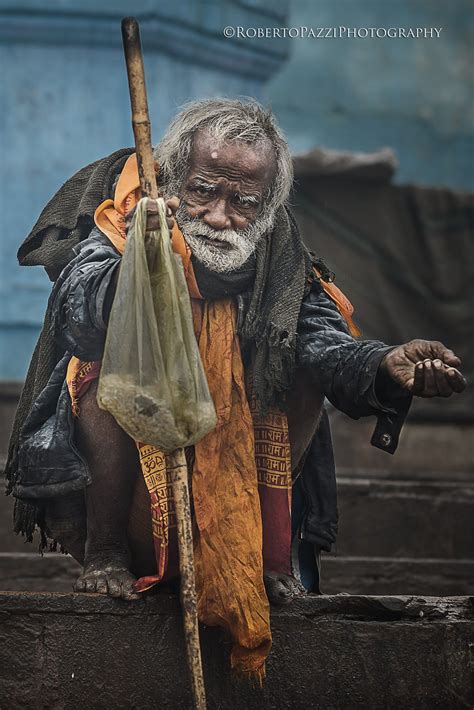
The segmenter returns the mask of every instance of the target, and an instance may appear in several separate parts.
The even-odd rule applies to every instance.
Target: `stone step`
[[[353,594],[429,594],[438,596],[469,595],[474,591],[474,559],[463,560],[366,557],[345,557],[324,555],[322,561],[322,591],[326,594],[348,593]]]
[[[343,556],[370,557],[468,559],[474,558],[474,485],[467,482],[411,481],[396,481],[367,478],[361,479],[338,477],[339,532],[336,547],[337,553]]]
[[[371,477],[338,476],[339,533],[336,547],[338,554],[345,556],[417,557],[459,559],[474,558],[474,485],[468,481],[441,482],[437,481],[390,480]],[[12,530],[13,497],[0,495],[0,552],[20,552],[31,551],[32,547],[24,542],[23,538],[15,535]]]
[[[337,473],[338,477],[346,479],[364,480],[371,479],[393,481],[422,482],[463,483],[474,484],[474,467],[470,470],[453,472],[453,473],[441,470],[433,470],[427,471],[407,468],[402,471],[395,470],[387,467],[375,468],[362,467],[354,466],[350,467],[344,466],[337,466]]]
[[[71,592],[73,583],[79,575],[81,569],[79,564],[69,555],[57,553],[46,553],[42,556],[37,553],[0,552],[0,591],[55,592]]]
[[[474,486],[465,481],[449,483],[433,482],[394,481],[369,478],[359,479],[340,477],[338,482],[339,531],[336,547],[337,554],[344,557],[371,557],[457,559],[474,559]],[[11,497],[0,496],[0,552],[34,552],[36,543],[30,546],[12,532],[12,517],[13,501]]]
[[[440,596],[471,594],[474,589],[474,560],[363,558],[324,555],[322,562],[322,591],[326,594],[348,593],[357,594],[425,594]],[[80,573],[80,567],[70,556],[57,553],[48,553],[43,556],[33,553],[0,553],[0,590],[6,591],[51,592],[71,592],[73,583]]]
[[[423,479],[430,478],[442,480],[467,479],[474,483],[474,469],[472,451],[472,443],[474,436],[474,422],[443,422],[415,420],[418,403],[415,397],[410,412],[410,417],[404,424],[396,453],[392,456],[370,445],[370,441],[375,425],[375,419],[371,417],[354,420],[331,407],[329,409],[337,469],[351,471],[357,475],[361,473],[366,476],[371,471],[384,471],[387,475],[397,479],[410,477]]]
[[[473,600],[465,597],[376,597],[341,595],[306,598],[272,613],[273,648],[267,662],[267,676],[262,689],[231,681],[229,670],[229,645],[219,629],[201,628],[201,638],[208,710],[306,710],[313,707],[334,710],[381,708],[388,710],[442,710],[473,707],[474,698],[471,680],[474,636]],[[176,598],[158,594],[130,604],[96,595],[0,593],[0,707],[10,709],[41,708],[64,710],[111,708],[115,710],[135,708],[191,708],[191,697],[186,668],[181,615]]]

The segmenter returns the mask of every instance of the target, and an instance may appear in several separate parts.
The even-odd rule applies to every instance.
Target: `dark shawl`
[[[222,275],[209,272],[194,259],[197,282],[205,298],[219,298],[240,294],[244,307],[243,317],[239,319],[239,333],[243,349],[250,353],[255,391],[263,411],[273,405],[284,406],[285,394],[291,385],[295,363],[297,322],[302,300],[309,287],[308,277],[312,270],[312,258],[303,244],[293,217],[284,206],[277,211],[273,230],[261,240],[253,257],[237,273]],[[82,169],[65,183],[44,209],[33,229],[19,249],[18,256],[21,265],[43,265],[53,281],[73,257],[73,248],[88,236],[94,224],[93,215],[98,205],[113,194],[113,183],[133,149],[123,149]],[[46,385],[55,367],[64,353],[56,344],[51,334],[51,314],[48,307],[43,328],[33,355],[15,419],[9,447],[6,471],[10,491],[15,481],[19,433],[35,401]],[[29,532],[33,526],[34,510],[27,511],[25,502],[17,500],[16,529]]]

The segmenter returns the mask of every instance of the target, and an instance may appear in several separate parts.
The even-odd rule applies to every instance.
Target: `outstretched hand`
[[[380,366],[381,370],[395,382],[412,393],[413,395],[427,398],[439,396],[448,397],[454,393],[460,393],[465,389],[466,383],[465,379],[459,370],[461,363],[460,359],[440,342],[421,340],[416,339],[397,347],[385,356]]]

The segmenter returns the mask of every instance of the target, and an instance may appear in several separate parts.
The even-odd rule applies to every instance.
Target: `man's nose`
[[[227,208],[225,200],[218,200],[210,206],[203,216],[203,220],[207,225],[216,230],[229,229],[231,228],[231,221],[227,213]]]

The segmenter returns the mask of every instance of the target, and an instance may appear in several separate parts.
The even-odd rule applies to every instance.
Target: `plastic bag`
[[[150,234],[145,243],[147,197],[139,201],[128,234],[109,322],[96,399],[100,407],[109,411],[121,426],[134,440],[155,446],[167,452],[195,443],[216,426],[216,416],[195,337],[188,289],[180,256],[173,253],[166,218],[165,205],[162,199],[157,200],[161,229]]]

